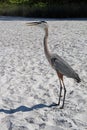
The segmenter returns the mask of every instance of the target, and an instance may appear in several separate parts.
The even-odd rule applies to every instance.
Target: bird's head
[[[37,22],[34,22],[26,23],[27,26],[36,26],[40,27],[44,29],[48,28],[48,25],[46,21],[41,21]]]

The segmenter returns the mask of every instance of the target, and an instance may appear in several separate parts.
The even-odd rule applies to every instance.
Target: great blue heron
[[[28,26],[31,26],[38,25],[38,26],[43,28],[45,32],[44,41],[43,39],[44,45],[44,51],[48,61],[51,65],[52,67],[56,72],[59,78],[60,86],[59,100],[57,104],[55,105],[59,105],[60,103],[62,88],[64,88],[64,93],[62,106],[60,108],[62,109],[64,106],[65,97],[66,93],[66,90],[63,78],[63,76],[67,76],[67,77],[75,79],[78,83],[81,82],[81,81],[78,75],[71,67],[68,63],[59,56],[56,54],[50,52],[47,45],[48,33],[48,26],[47,22],[43,21],[39,21],[41,22],[35,22],[27,23]]]

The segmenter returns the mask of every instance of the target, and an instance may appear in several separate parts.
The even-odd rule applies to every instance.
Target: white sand
[[[59,109],[59,107],[47,107],[50,105],[58,102],[59,88],[59,82],[56,74],[54,70],[50,67],[48,62],[44,54],[43,43],[43,39],[44,33],[42,29],[35,27],[29,27],[24,24],[28,21],[32,21],[33,19],[12,18],[8,17],[0,17],[0,130],[87,130],[87,21],[85,20],[47,20],[49,25],[49,47],[51,51],[57,53],[69,63],[79,75],[82,81],[79,85],[73,79],[65,78],[65,83],[67,91],[64,110]]]

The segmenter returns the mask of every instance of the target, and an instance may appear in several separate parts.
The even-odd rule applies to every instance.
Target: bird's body
[[[41,28],[42,26],[45,32],[44,41],[43,39],[44,43],[44,50],[46,57],[48,60],[48,61],[52,67],[56,72],[59,78],[60,86],[60,88],[59,101],[57,105],[61,104],[60,103],[61,96],[62,88],[64,88],[64,94],[63,103],[61,107],[62,109],[64,106],[65,97],[66,93],[66,90],[63,79],[63,76],[67,76],[69,78],[73,78],[74,79],[79,83],[81,81],[78,75],[66,61],[62,59],[59,55],[51,53],[48,48],[47,42],[48,36],[48,26],[47,22],[43,21],[39,22],[28,23],[29,26],[38,25],[40,25]]]
[[[51,58],[51,62],[53,69],[62,74],[65,76],[69,77],[67,78],[72,78],[76,80],[78,82],[80,82],[80,79],[78,75],[71,67],[66,61],[56,54],[52,54]]]

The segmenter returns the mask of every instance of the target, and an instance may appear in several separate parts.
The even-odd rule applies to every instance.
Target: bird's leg
[[[59,76],[60,88],[60,92],[59,97],[58,106],[60,103],[61,95],[62,89],[62,85],[61,80],[63,79],[63,75],[61,73],[57,72],[58,78]]]
[[[64,107],[65,98],[66,94],[66,89],[63,81],[62,79],[62,83],[64,88],[64,94],[63,103],[61,107],[59,108],[63,109]]]
[[[62,89],[61,79],[59,78],[60,85],[60,89],[59,98],[58,105],[60,105],[60,102]]]

